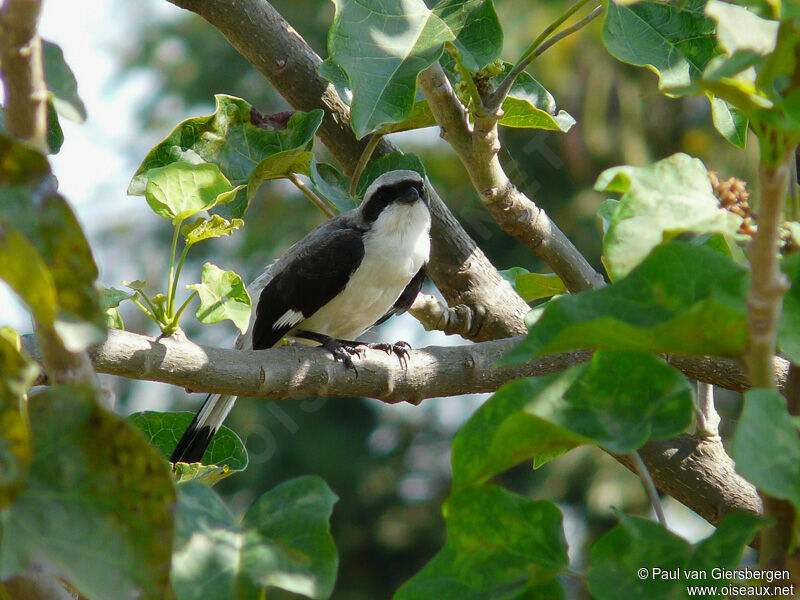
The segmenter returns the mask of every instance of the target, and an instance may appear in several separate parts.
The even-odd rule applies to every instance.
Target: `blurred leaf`
[[[555,457],[567,449],[583,444],[596,444],[615,454],[629,454],[650,440],[668,439],[684,431],[692,421],[693,407],[691,387],[680,373],[653,355],[615,352],[601,350],[595,353],[590,363],[579,365],[561,373],[514,381],[503,386],[463,426],[454,439],[452,457],[454,486],[480,483],[524,461],[541,456]]]
[[[705,14],[716,22],[716,36],[720,47],[730,55],[742,51],[751,51],[762,56],[767,56],[775,50],[778,32],[779,22],[763,19],[745,7],[717,0],[708,0],[705,6]]]
[[[710,99],[712,108],[712,118],[714,126],[721,135],[733,145],[741,149],[745,149],[746,145],[749,121],[746,115],[742,111],[731,105],[726,101],[712,96]]]
[[[644,0],[631,4],[607,3],[607,14],[603,30],[603,42],[610,53],[619,60],[637,66],[645,66],[659,75],[659,89],[687,86],[700,75],[710,59],[719,52],[716,46],[714,35],[714,22],[704,15],[705,0],[670,1]]]
[[[614,167],[601,173],[595,186],[596,191],[623,194],[611,217],[611,222],[603,240],[604,262],[613,280],[623,277],[644,260],[653,248],[684,232],[735,234],[742,222],[740,217],[722,208],[713,192],[707,171],[702,162],[685,154],[676,154],[646,167]]]
[[[196,482],[188,482],[179,486],[175,546],[171,575],[177,600],[248,600],[261,597],[265,588],[276,587],[313,598],[328,598],[333,590],[338,563],[338,558],[328,523],[336,497],[321,478],[313,476],[304,476],[285,482],[261,496],[250,508],[240,524],[210,487]]]
[[[528,273],[516,276],[515,285],[517,290],[521,297],[527,302],[560,294],[567,293],[565,285],[557,275],[553,274]]]
[[[319,163],[312,157],[310,168],[310,177],[314,190],[325,199],[340,213],[355,208],[356,205],[349,192],[349,180],[335,167],[326,163]]]
[[[120,598],[163,599],[167,593],[175,493],[166,465],[138,433],[120,418],[99,407],[92,388],[54,386],[32,396],[28,404],[34,452],[26,487],[3,518],[3,544],[0,550],[0,578],[4,579],[21,572],[32,564],[49,566],[89,600]]]
[[[681,242],[672,242],[658,247],[629,275],[604,288],[559,297],[550,303],[536,323],[531,326],[527,338],[502,359],[507,364],[527,361],[534,357],[561,351],[585,348],[602,348],[667,353],[737,357],[745,351],[748,337],[745,300],[749,283],[746,270],[714,250]]]
[[[69,119],[80,123],[85,121],[87,117],[86,108],[77,91],[77,81],[72,71],[64,59],[63,52],[57,44],[42,39],[43,60],[45,79],[48,90],[52,95],[52,102],[58,113]]]
[[[55,110],[51,100],[47,105],[47,128],[48,126],[47,136],[48,154],[58,154],[64,141],[64,136],[59,121],[58,115]],[[0,122],[0,130],[2,128],[2,122]],[[2,120],[2,115],[0,115],[0,121]]]
[[[707,538],[695,545],[691,560],[691,569],[702,569],[709,573],[713,568],[724,567],[734,569],[740,565],[746,546],[752,541],[757,531],[767,522],[751,514],[741,513],[733,513],[726,516],[718,525],[716,530]]]
[[[800,364],[800,253],[795,253],[784,257],[781,263],[781,268],[791,283],[791,287],[784,296],[782,311],[778,327],[778,345],[783,353],[795,364]]]
[[[731,454],[736,464],[736,471],[761,490],[774,497],[788,499],[800,510],[800,440],[787,408],[786,400],[776,390],[760,389],[753,389],[746,392],[744,406],[734,434]]]
[[[175,225],[187,218],[211,208],[217,203],[219,195],[233,189],[216,164],[203,164],[195,165],[177,162],[160,168],[150,169],[147,173],[146,199],[152,210],[158,215],[172,220]]]
[[[331,59],[346,73],[353,96],[351,107],[351,126],[359,139],[387,124],[403,121],[409,116],[415,98],[417,75],[441,57],[444,42],[455,40],[456,36],[442,19],[428,9],[422,0],[410,0],[402,3],[380,0],[367,4],[353,0],[335,0],[336,13],[328,36],[328,47]]]
[[[575,119],[565,111],[561,110],[556,113],[556,104],[552,95],[536,80],[526,72],[522,72],[515,81],[502,105],[503,115],[499,121],[500,125],[519,128],[533,128],[566,132],[575,124]],[[493,78],[494,85],[498,85],[513,67],[512,63],[503,63],[503,71]]]
[[[194,417],[194,413],[186,412],[169,412],[146,411],[130,415],[128,419],[144,436],[164,460],[168,460],[180,439]],[[248,465],[248,456],[244,444],[235,432],[223,425],[212,439],[202,459],[202,464],[210,466],[226,466],[232,471],[243,471]]]
[[[7,327],[0,327],[0,510],[6,509],[22,490],[27,473],[31,455],[30,432],[25,412],[25,395],[35,380],[39,372],[39,367],[21,348],[20,338],[17,332]]]
[[[124,286],[134,290],[139,291],[143,290],[147,285],[146,281],[138,280],[139,279],[131,281],[121,281],[120,284]]]
[[[371,183],[381,175],[392,170],[410,170],[418,172],[423,178],[427,177],[424,166],[420,159],[414,154],[406,154],[396,151],[372,161],[367,165],[359,179],[356,190],[356,197],[362,199],[367,189]]]
[[[598,218],[602,221],[602,229],[604,237],[610,226],[618,205],[620,201],[616,199],[606,199],[598,206],[597,213]]]
[[[235,219],[229,221],[217,215],[214,215],[209,219],[202,217],[191,223],[188,223],[182,227],[181,232],[184,237],[186,244],[190,246],[202,240],[231,235],[237,229],[244,225],[243,219]]]
[[[442,550],[419,572],[402,586],[394,596],[394,600],[477,600],[485,598],[501,598],[507,600],[519,598],[558,598],[564,595],[556,576],[567,569],[569,563],[560,510],[551,501],[531,501],[493,485],[457,490],[448,500],[443,509],[447,526],[447,540]]]
[[[124,323],[117,307],[123,300],[136,298],[136,294],[132,294],[112,287],[113,288],[101,288],[101,297],[100,304],[106,315],[106,325],[110,328],[115,329],[124,330]]]
[[[179,462],[173,464],[173,474],[174,480],[178,483],[184,483],[190,481],[196,481],[211,486],[234,473],[227,465],[220,465],[212,464],[208,465],[196,462],[190,463]]]
[[[37,312],[37,318],[44,318],[43,326],[52,326],[68,350],[80,351],[103,340],[105,336],[105,319],[99,303],[99,294],[95,286],[98,273],[89,245],[75,216],[68,204],[57,192],[57,182],[51,172],[47,160],[44,155],[0,133],[0,221],[10,224],[35,247],[49,271],[57,293],[58,312],[54,321],[43,313]],[[24,266],[39,277],[42,272],[41,262],[27,249],[22,260],[31,260]],[[38,286],[37,301],[51,302],[51,293]],[[12,236],[14,246],[21,248],[23,244],[17,236]],[[18,270],[19,266],[6,268]],[[39,310],[40,306],[31,309]]]
[[[503,32],[492,0],[443,0],[435,5],[432,12],[439,17],[456,36],[452,43],[458,51],[461,62],[468,71],[474,73],[482,69],[499,58],[503,43]]]
[[[213,163],[217,165],[225,177],[235,186],[247,183],[253,171],[261,161],[288,148],[297,148],[309,142],[314,132],[308,135],[308,128],[321,118],[322,110],[316,110],[308,113],[296,112],[280,129],[271,123],[269,116],[260,115],[250,104],[241,99],[224,95],[216,95],[216,111],[212,115],[192,118],[182,122],[161,142],[150,151],[136,172],[127,191],[133,195],[144,195],[147,181],[147,171],[176,162],[183,162],[192,164]]]
[[[207,263],[203,265],[201,283],[192,285],[186,287],[198,291],[201,303],[196,312],[196,316],[201,323],[210,324],[216,323],[226,319],[231,319],[243,334],[246,330],[249,324],[251,308],[251,300],[240,276],[232,271],[223,271],[211,263]]]

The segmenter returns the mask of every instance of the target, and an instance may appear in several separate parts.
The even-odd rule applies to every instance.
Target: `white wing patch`
[[[275,322],[272,327],[275,330],[288,326],[289,327],[293,327],[303,321],[304,317],[302,313],[294,310],[290,309],[279,318]]]

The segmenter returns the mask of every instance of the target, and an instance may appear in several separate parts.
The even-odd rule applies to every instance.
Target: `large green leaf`
[[[233,189],[216,164],[193,164],[177,162],[166,166],[149,170],[146,191],[146,199],[152,210],[158,215],[172,220],[175,225],[194,215],[212,208],[218,201],[219,196]]]
[[[249,600],[262,597],[265,589],[275,587],[313,598],[328,598],[332,591],[336,576],[338,560],[328,521],[337,498],[320,477],[306,476],[285,482],[260,497],[248,510],[242,522],[238,521],[215,493],[207,486],[194,482],[179,485],[175,546],[171,574],[174,592],[178,600]]]
[[[31,450],[30,433],[25,411],[25,395],[33,383],[39,371],[38,365],[21,349],[19,334],[9,328],[3,326],[0,330],[0,509],[5,509],[22,489],[30,460]]]
[[[500,125],[518,128],[533,128],[566,132],[575,124],[575,120],[570,114],[563,110],[557,110],[555,99],[540,83],[526,72],[522,72],[516,79],[502,105],[503,115],[499,121]],[[496,86],[514,66],[510,63],[504,63],[502,72],[493,78]]]
[[[668,241],[682,232],[735,234],[743,219],[721,207],[713,191],[706,168],[700,160],[679,153],[643,168],[627,166],[611,168],[601,173],[595,186],[597,191],[623,195],[611,216],[610,223],[603,240],[604,263],[612,279],[623,277],[644,260],[654,247]]]
[[[736,463],[736,470],[760,489],[773,496],[790,500],[800,510],[800,441],[797,430],[787,409],[786,401],[776,390],[754,389],[745,392],[745,404],[734,434],[732,449],[732,456]]]
[[[503,32],[492,0],[441,0],[433,9],[433,13],[442,19],[456,36],[453,43],[458,52],[461,63],[469,71],[474,73],[482,69],[499,58],[503,43]]]
[[[129,194],[144,196],[148,170],[177,162],[197,164],[205,162],[216,164],[228,180],[234,185],[246,184],[255,168],[264,160],[281,152],[305,149],[310,143],[317,128],[321,122],[323,110],[315,110],[307,113],[296,112],[287,120],[273,119],[259,114],[247,101],[230,96],[216,95],[216,112],[208,116],[191,118],[181,123],[161,142],[149,152],[135,174],[128,189]]]
[[[9,282],[27,302],[34,302],[31,308],[44,326],[54,328],[68,350],[79,351],[102,340],[105,335],[105,318],[99,302],[99,293],[95,286],[98,273],[89,245],[75,216],[68,204],[57,192],[57,183],[44,156],[27,146],[15,141],[0,132],[0,223],[4,223],[4,246],[10,253],[15,247],[23,252],[1,268],[12,278]],[[30,292],[23,290],[14,279],[20,274],[24,275],[25,269],[29,269],[35,290]],[[57,294],[57,306],[44,306],[52,302],[52,284]],[[9,225],[26,239],[27,245],[18,235],[9,233]],[[49,283],[42,267],[42,260],[50,274]],[[33,253],[31,246],[36,248],[39,258]]]
[[[536,356],[560,351],[587,348],[600,348],[668,353],[738,357],[745,351],[748,337],[745,300],[749,283],[746,270],[715,250],[705,247],[674,241],[655,248],[648,258],[627,276],[604,288],[562,296],[550,302],[538,320],[531,324],[528,336],[502,360],[507,363],[525,362]]]
[[[648,67],[659,76],[659,85],[661,89],[687,86],[700,75],[710,59],[719,52],[714,39],[714,22],[703,13],[706,0],[672,0],[667,2],[659,0],[644,0],[636,3],[617,3],[609,0],[603,32],[603,40],[606,47],[614,57],[629,64]]]
[[[569,566],[560,510],[550,501],[533,501],[492,485],[461,489],[450,497],[444,507],[447,530],[447,540],[442,550],[418,573],[403,585],[394,596],[394,600],[465,600],[533,598],[542,599],[562,597],[563,592],[556,576]]]
[[[591,550],[591,569],[588,575],[589,590],[596,600],[616,600],[623,598],[658,600],[681,600],[686,598],[688,585],[724,587],[728,580],[713,575],[712,569],[733,569],[738,566],[745,548],[762,524],[757,517],[740,512],[726,517],[712,535],[694,546],[655,523],[641,518],[620,515],[620,523],[596,541]]]
[[[195,415],[189,412],[168,412],[146,411],[130,415],[127,419],[140,430],[144,436],[165,460],[170,457],[178,441],[186,430]],[[224,465],[233,471],[240,471],[245,469],[248,463],[248,456],[244,444],[235,432],[223,425],[215,435],[204,454],[201,462],[206,465]]]
[[[97,403],[92,389],[56,385],[32,397],[28,404],[34,454],[25,489],[3,516],[2,546],[0,550],[0,580],[19,573],[31,564],[48,566],[60,577],[64,578],[89,600],[128,599],[161,600],[167,595],[175,493],[166,464],[138,433],[120,418],[102,409]]]
[[[61,48],[57,44],[44,40],[42,42],[44,72],[47,87],[52,96],[53,105],[58,113],[71,120],[79,122],[85,121],[87,116],[85,105],[78,94],[76,78],[64,58]]]
[[[202,323],[213,324],[229,318],[244,334],[249,324],[252,303],[241,277],[233,271],[223,271],[211,263],[205,263],[202,269],[201,283],[186,287],[196,290],[199,294],[201,302],[196,311],[196,316]]]
[[[387,124],[402,121],[409,116],[416,94],[416,79],[418,74],[440,58],[445,43],[457,37],[442,18],[430,11],[422,0],[410,0],[400,3],[389,0],[375,0],[368,2],[356,0],[334,0],[336,12],[328,37],[328,48],[331,59],[342,68],[347,75],[353,94],[351,109],[351,126],[359,139]]]
[[[648,441],[670,438],[685,430],[692,421],[693,408],[691,387],[680,373],[653,355],[616,352],[599,350],[590,363],[579,365],[561,373],[519,380],[504,385],[481,407],[459,431],[454,440],[452,456],[454,486],[480,483],[524,461],[583,444],[596,444],[616,454],[632,453]]]

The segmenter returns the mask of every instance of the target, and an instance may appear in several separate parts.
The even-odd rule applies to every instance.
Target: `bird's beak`
[[[420,199],[420,195],[418,191],[415,187],[409,187],[402,195],[397,198],[397,202],[404,204],[412,204]]]

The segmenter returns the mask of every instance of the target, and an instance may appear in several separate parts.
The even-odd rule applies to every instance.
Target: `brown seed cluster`
[[[739,232],[752,237],[755,235],[756,228],[750,204],[749,205],[750,194],[747,189],[745,181],[734,177],[731,177],[725,180],[720,180],[719,176],[716,172],[710,171],[709,176],[712,186],[714,195],[717,197],[721,207],[743,218],[743,221],[740,227]]]

